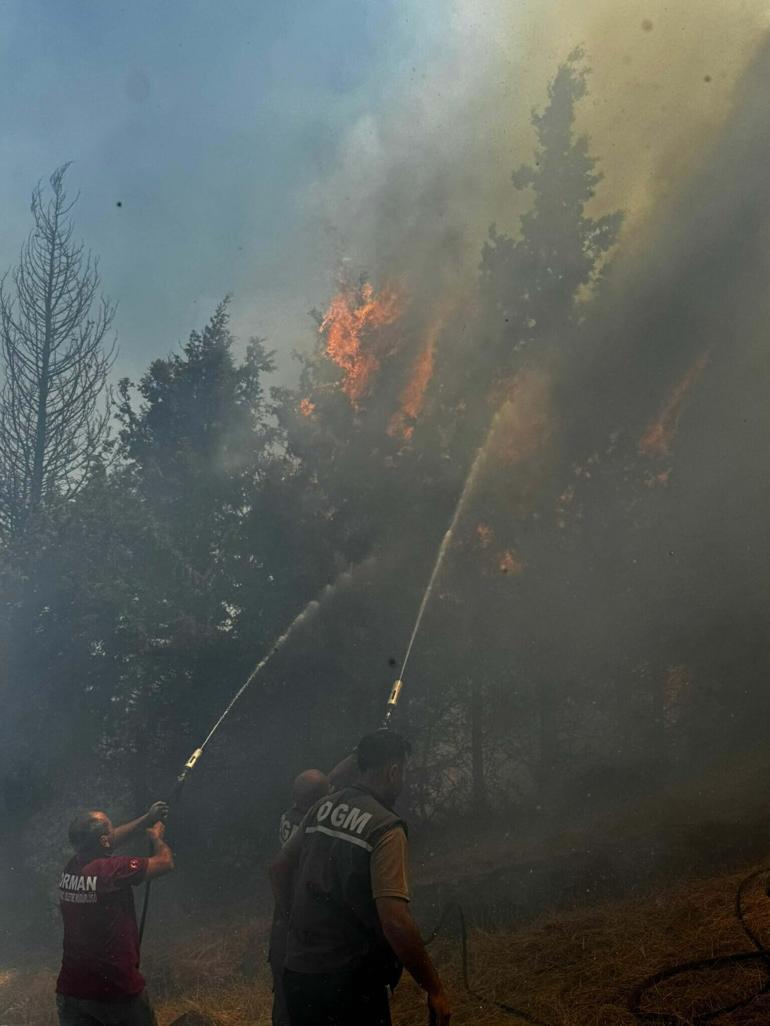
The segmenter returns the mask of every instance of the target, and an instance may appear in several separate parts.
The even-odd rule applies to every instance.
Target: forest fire
[[[392,324],[400,315],[403,306],[396,288],[387,287],[377,293],[369,282],[365,282],[357,287],[343,286],[333,298],[318,328],[325,338],[327,356],[345,372],[340,387],[353,405],[357,407],[369,393],[373,378],[393,341],[377,335],[377,330]]]
[[[670,454],[685,402],[694,385],[710,361],[710,349],[700,355],[674,389],[657,420],[651,424],[639,442],[639,450],[643,455],[653,458],[662,458]]]
[[[448,308],[441,309],[430,324],[421,350],[414,362],[410,377],[401,394],[400,408],[391,419],[387,433],[392,437],[400,437],[407,441],[413,437],[415,423],[423,408],[427,388],[433,375],[435,352],[441,331],[448,315]]]
[[[765,311],[769,267],[770,23],[763,2],[687,4],[519,4],[451,4],[449,18],[385,15],[372,3],[293,20],[246,3],[212,30],[207,10],[172,26],[140,67],[123,73],[129,18],[77,88],[46,97],[47,118],[34,117],[41,45],[25,18],[13,18],[19,152],[5,163],[6,260],[0,275],[0,831],[7,867],[0,888],[0,1026],[47,1026],[104,1004],[104,1024],[139,1010],[165,1026],[264,1026],[311,1018],[404,1026],[630,1026],[639,1022],[770,1024],[770,871],[748,870],[770,845],[765,804],[770,535],[765,507],[770,376]],[[104,265],[82,237],[64,182],[83,174],[89,232],[105,244]],[[200,39],[229,72],[212,87],[187,69]],[[120,120],[147,129],[119,133],[103,115],[106,65]],[[85,36],[44,54],[52,78],[94,27],[82,19]],[[388,833],[391,879],[383,882],[378,846]],[[105,946],[120,898],[120,943]],[[32,203],[12,207],[27,173]],[[349,897],[372,915],[350,921]],[[117,328],[131,350],[116,357]]]

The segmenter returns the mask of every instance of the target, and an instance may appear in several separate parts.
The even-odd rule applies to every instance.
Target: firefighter
[[[283,979],[291,1026],[391,1026],[388,991],[395,987],[403,964],[426,994],[432,1023],[443,1026],[450,1022],[448,999],[409,910],[410,896],[407,873],[407,841],[405,825],[392,808],[401,790],[409,745],[398,735],[386,729],[364,736],[357,748],[358,782],[317,801],[272,864],[271,877],[278,914],[288,920],[287,952]]]
[[[317,801],[350,782],[357,776],[357,761],[355,755],[350,755],[338,764],[328,775],[317,769],[306,770],[296,777],[293,786],[293,803],[282,815],[279,827],[279,839],[281,847],[285,846],[297,831],[304,817]],[[283,973],[286,948],[286,919],[275,911],[272,922],[268,958],[273,979],[273,999],[272,1026],[291,1026],[284,994]]]
[[[76,816],[69,828],[69,838],[75,852],[59,879],[59,897],[64,929],[62,966],[57,981],[57,1006],[60,1026],[156,1026],[154,1013],[145,993],[145,982],[139,970],[139,940],[132,888],[174,869],[172,852],[164,840],[164,822],[169,807],[163,802],[155,802],[146,814],[131,822],[115,827],[103,811],[89,811]],[[114,849],[142,831],[146,832],[152,847],[151,857],[115,856]]]

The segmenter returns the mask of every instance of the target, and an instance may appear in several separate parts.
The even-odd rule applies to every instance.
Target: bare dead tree
[[[108,339],[116,307],[98,294],[100,282],[97,259],[80,243],[74,242],[71,212],[77,200],[68,201],[64,188],[67,163],[56,170],[49,180],[50,194],[46,195],[40,182],[33,192],[31,206],[35,226],[21,251],[18,265],[0,280],[0,364],[4,376],[0,396],[0,527],[8,536],[20,531],[31,515],[53,497],[70,497],[81,487],[108,440],[111,399],[107,378],[116,353],[115,341]]]

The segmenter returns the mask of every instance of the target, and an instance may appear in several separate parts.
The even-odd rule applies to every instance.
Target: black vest
[[[297,830],[301,822],[304,817],[305,813],[293,805],[282,814],[279,827],[279,840],[282,848],[288,842]]]
[[[305,822],[302,849],[294,879],[286,962],[287,969],[302,973],[333,973],[367,967],[382,973],[384,982],[393,983],[398,975],[398,964],[383,935],[371,889],[370,856],[378,841],[393,828],[406,829],[403,821],[364,787],[355,785],[321,800],[312,808]]]
[[[287,926],[286,920],[274,908],[268,951],[268,960],[273,967],[274,971],[281,972],[283,968],[286,948]],[[305,813],[293,805],[282,814],[279,827],[279,841],[282,849],[297,831],[304,817]]]

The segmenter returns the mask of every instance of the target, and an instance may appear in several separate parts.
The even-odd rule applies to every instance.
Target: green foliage
[[[173,775],[249,672],[309,601],[348,567],[373,556],[348,589],[338,588],[275,661],[226,727],[197,794],[220,826],[282,804],[287,780],[306,763],[330,766],[378,716],[398,667],[438,548],[475,452],[519,371],[580,364],[590,302],[621,226],[620,213],[595,218],[587,211],[602,178],[585,137],[575,137],[576,107],[587,93],[587,75],[578,51],[556,72],[544,111],[532,115],[537,144],[533,162],[515,171],[512,184],[532,197],[514,238],[492,231],[483,249],[474,313],[446,319],[438,338],[435,370],[423,408],[404,433],[392,424],[424,334],[424,310],[372,329],[379,366],[364,394],[351,403],[321,330],[300,363],[297,387],[268,387],[273,357],[259,338],[240,351],[229,328],[227,299],[178,352],[154,361],[138,383],[119,383],[116,464],[97,467],[77,495],[48,504],[29,532],[5,548],[0,559],[0,631],[5,717],[0,726],[0,780],[5,780],[7,808],[43,805],[64,768],[87,775],[96,766],[129,783],[137,803]],[[399,717],[417,743],[412,799],[425,819],[468,805],[473,794],[502,809],[547,793],[614,732],[607,682],[586,679],[596,661],[595,580],[603,572],[604,621],[618,631],[639,609],[620,582],[628,532],[653,532],[656,514],[647,484],[639,484],[633,443],[566,467],[549,441],[530,389],[526,418],[547,440],[522,456],[492,457],[480,477],[471,513],[460,525],[418,640]],[[604,564],[593,556],[611,530],[616,541]],[[642,673],[632,657],[616,673]],[[213,855],[219,837],[205,819]]]
[[[618,211],[595,219],[585,213],[602,178],[585,136],[574,137],[575,106],[587,92],[587,71],[581,67],[583,52],[577,49],[559,69],[549,88],[549,102],[544,111],[532,115],[537,141],[533,164],[520,167],[511,175],[515,189],[532,189],[532,206],[521,218],[519,238],[514,239],[497,232],[493,224],[481,255],[481,291],[487,308],[497,312],[501,333],[509,353],[537,343],[558,346],[565,346],[575,315],[575,305],[581,289],[596,284],[603,258],[616,241],[623,217]]]

